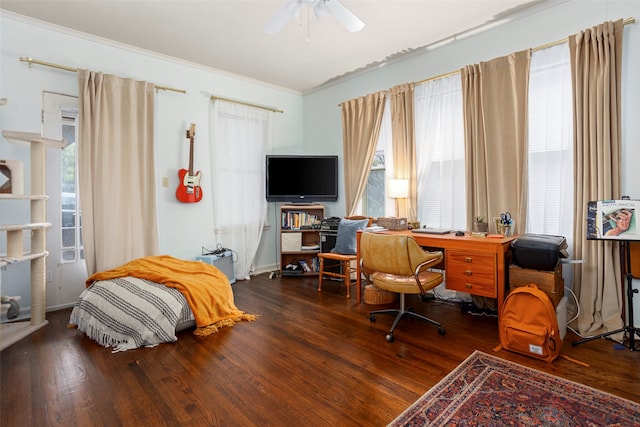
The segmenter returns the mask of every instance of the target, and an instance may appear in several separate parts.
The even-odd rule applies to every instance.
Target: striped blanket
[[[143,347],[152,347],[164,342],[176,342],[176,326],[194,319],[193,314],[185,298],[179,291],[148,280],[131,277],[122,277],[109,280],[94,281],[79,297],[72,311],[69,322],[72,327],[77,326],[77,328],[99,344],[106,347],[112,347],[114,352]]]

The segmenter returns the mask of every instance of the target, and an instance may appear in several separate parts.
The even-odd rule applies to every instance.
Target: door
[[[87,274],[82,245],[82,225],[78,191],[77,169],[78,97],[44,91],[43,96],[43,136],[58,139],[64,137],[68,144],[61,150],[48,148],[46,162],[46,188],[49,198],[46,209],[47,219],[52,225],[47,234],[47,249],[49,253],[46,264],[47,292],[47,309],[56,309],[71,306],[85,287]]]

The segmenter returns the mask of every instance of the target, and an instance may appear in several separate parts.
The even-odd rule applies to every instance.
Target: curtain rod
[[[210,98],[211,101],[220,100],[229,102],[243,105],[252,107],[259,108],[279,113],[284,113],[284,111],[273,107],[260,105],[232,99],[211,95]]]
[[[432,81],[451,76],[459,73],[461,71],[457,70],[421,80],[413,83],[416,85],[423,84]],[[533,52],[546,49],[566,42],[568,41],[568,37],[563,39],[548,43],[537,47],[531,48]],[[632,24],[636,22],[634,17],[632,17],[623,19],[623,25]],[[343,106],[341,102],[338,106],[339,107]]]
[[[547,43],[543,45],[537,47],[531,48],[532,53],[533,52],[542,50],[559,45],[568,41],[568,36],[566,38],[552,42]],[[458,71],[454,71],[429,78],[416,82],[415,83],[416,85],[425,83],[447,77],[459,73],[459,69]],[[631,17],[623,20],[624,25],[635,23],[635,17]]]
[[[566,38],[545,44],[531,49],[533,52],[543,50],[563,43],[568,42],[568,37]],[[623,20],[623,25],[625,25],[632,24],[636,22],[634,17],[630,17]]]
[[[30,67],[33,64],[41,65],[49,67],[63,70],[72,72],[76,72],[79,70],[76,68],[70,67],[56,64],[38,60],[36,60],[30,57],[19,57],[20,62],[28,62]],[[157,85],[154,85],[156,89],[163,90],[172,91],[181,93],[185,94],[186,90]]]

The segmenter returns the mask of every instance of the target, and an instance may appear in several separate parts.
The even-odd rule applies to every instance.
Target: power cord
[[[209,249],[202,245],[202,251],[201,249],[202,256],[210,255],[214,255],[222,258],[226,256],[228,252],[231,252],[232,260],[233,263],[236,263],[238,259],[238,255],[236,251],[230,249],[225,247],[218,243],[215,250]]]

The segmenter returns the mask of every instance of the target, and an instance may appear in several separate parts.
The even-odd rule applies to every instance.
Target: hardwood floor
[[[384,338],[392,320],[391,316],[379,316],[376,323],[369,322],[368,312],[376,307],[345,299],[341,283],[326,281],[321,294],[317,292],[317,280],[309,278],[287,278],[270,280],[263,275],[234,284],[235,304],[243,311],[259,315],[256,322],[244,322],[207,337],[195,337],[190,330],[178,333],[178,342],[114,354],[90,340],[78,331],[65,328],[71,310],[48,313],[49,325],[0,353],[1,375],[1,426],[115,426],[122,425],[151,426],[294,426],[384,426],[445,376],[476,349],[603,390],[634,401],[640,401],[640,352],[614,348],[614,342],[598,340],[573,347],[570,343],[578,338],[568,331],[562,353],[591,365],[587,368],[563,359],[548,363],[504,351],[492,353],[498,342],[497,318],[466,314],[455,304],[440,301],[424,302],[408,299],[417,311],[442,322],[447,334],[440,336],[435,327],[415,320],[404,320],[396,331],[394,343],[387,343]]]

